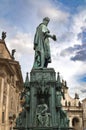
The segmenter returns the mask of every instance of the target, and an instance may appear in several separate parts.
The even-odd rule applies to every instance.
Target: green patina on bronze
[[[47,67],[48,63],[51,63],[51,55],[49,42],[49,38],[52,38],[55,42],[56,40],[56,36],[55,35],[51,35],[49,30],[48,30],[47,26],[50,20],[47,16],[46,18],[43,19],[43,23],[42,23],[37,27],[36,32],[34,39],[34,45],[35,55],[33,68],[42,68]]]
[[[50,53],[49,40],[48,38],[50,37],[55,40],[56,40],[55,34],[54,36],[52,36],[50,35],[46,25],[49,21],[49,18],[45,18],[43,21],[43,23],[38,26],[34,41],[35,57],[34,65],[32,71],[31,69],[30,77],[30,81],[27,72],[26,79],[24,85],[24,89],[21,95],[20,99],[22,110],[16,120],[16,129],[21,130],[51,130],[55,129],[58,130],[69,130],[69,119],[68,119],[66,111],[65,112],[62,108],[61,100],[62,98],[65,99],[64,92],[62,88],[62,81],[61,83],[59,72],[56,79],[56,74],[53,68],[47,68],[48,63],[51,62],[51,57]]]

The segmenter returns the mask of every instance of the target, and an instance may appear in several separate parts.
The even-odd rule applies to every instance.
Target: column
[[[4,78],[1,78],[0,76],[0,129],[2,130],[2,113],[3,101],[3,95],[4,83]]]
[[[9,130],[9,87],[10,87],[8,83],[7,85],[7,93],[6,106],[6,115],[5,113],[6,117],[5,115],[6,122],[6,125],[5,130]]]

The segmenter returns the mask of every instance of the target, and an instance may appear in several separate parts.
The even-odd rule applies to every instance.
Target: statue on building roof
[[[6,37],[6,32],[2,32],[2,40],[4,41]]]
[[[75,99],[79,99],[79,94],[75,93]]]
[[[15,49],[12,49],[12,58],[15,59],[14,55],[16,51]]]

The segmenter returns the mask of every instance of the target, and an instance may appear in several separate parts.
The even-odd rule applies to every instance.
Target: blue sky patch
[[[82,75],[81,77],[80,75],[79,81],[82,82],[86,82],[86,75]]]

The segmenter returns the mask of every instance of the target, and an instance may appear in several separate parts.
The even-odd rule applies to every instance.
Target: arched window
[[[5,114],[6,113],[2,112],[2,123],[6,122],[5,121]]]
[[[72,120],[72,126],[76,126],[79,122],[79,118],[78,117],[74,117]]]
[[[71,102],[69,100],[68,105],[69,106],[71,106]]]

